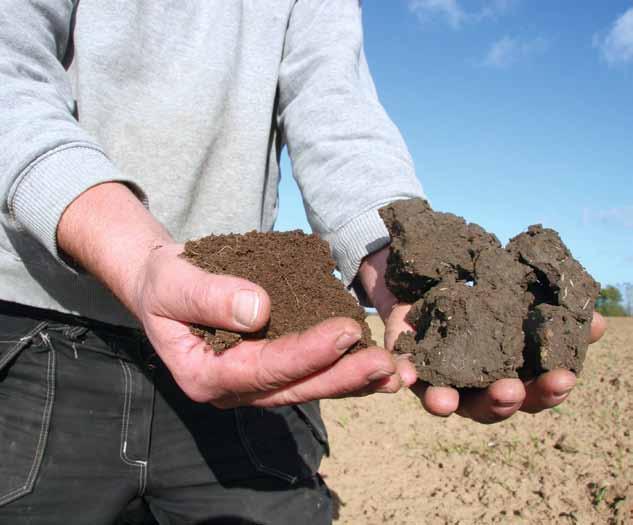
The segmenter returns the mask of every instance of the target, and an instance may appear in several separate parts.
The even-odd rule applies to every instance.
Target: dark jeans
[[[327,438],[317,403],[273,409],[242,408],[222,411],[209,405],[193,403],[182,393],[140,332],[46,311],[0,302],[0,523],[13,525],[142,523],[177,524],[183,523],[232,524],[331,524],[332,504],[330,494],[316,470],[327,448]]]

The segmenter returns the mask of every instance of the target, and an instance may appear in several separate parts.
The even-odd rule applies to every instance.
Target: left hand
[[[576,376],[568,370],[560,369],[547,372],[534,379],[524,382],[518,379],[502,379],[495,382],[487,388],[477,391],[460,392],[451,387],[435,387],[411,378],[409,368],[400,372],[403,380],[419,398],[424,408],[433,415],[445,417],[455,413],[482,423],[492,423],[504,420],[520,410],[531,413],[535,413],[557,406],[565,400],[576,383]],[[404,319],[412,305],[399,303],[387,287],[384,281],[388,248],[383,249],[365,258],[358,273],[361,282],[385,323],[385,348],[392,351],[399,333],[414,330]],[[606,331],[606,323],[603,317],[596,313],[592,321],[590,343],[596,342]]]

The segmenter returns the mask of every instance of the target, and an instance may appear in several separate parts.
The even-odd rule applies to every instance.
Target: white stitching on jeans
[[[132,374],[128,364],[119,358],[119,362],[123,370],[124,380],[124,404],[122,418],[121,436],[120,457],[125,464],[132,466],[139,467],[139,495],[143,494],[146,486],[147,460],[136,460],[132,459],[127,456],[127,445],[129,421],[131,411],[132,389]]]
[[[52,411],[55,389],[55,383],[56,355],[48,334],[42,332],[40,336],[48,347],[50,351],[48,355],[47,386],[47,394],[43,420],[41,427],[36,456],[36,460],[34,461],[34,465],[40,461],[43,455],[46,441],[45,437],[47,426],[44,422],[44,420],[49,420]],[[30,483],[34,482],[35,470],[33,467],[30,476],[31,478]]]
[[[12,359],[16,354],[22,348],[48,324],[45,321],[38,324],[30,331],[23,337],[18,340],[12,342],[17,343],[11,348],[10,348],[2,359],[0,359],[0,369],[4,367],[6,363]]]
[[[54,348],[48,335],[38,331],[46,326],[46,321],[37,325],[25,338],[30,339],[38,333],[49,349],[46,379],[47,383],[46,399],[36,449],[36,453],[34,458],[25,484],[4,495],[0,500],[0,506],[31,490],[38,472],[45,449],[48,435],[48,431],[54,399],[55,389],[55,380],[56,358]]]

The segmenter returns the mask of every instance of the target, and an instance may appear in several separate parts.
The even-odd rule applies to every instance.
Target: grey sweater
[[[404,142],[378,101],[363,53],[360,0],[180,0],[2,0],[0,12],[0,191],[2,205],[0,237],[0,299],[81,315],[116,324],[134,325],[134,320],[108,291],[92,277],[70,267],[56,250],[56,228],[63,210],[84,190],[106,181],[122,181],[131,187],[176,239],[183,240],[208,234],[272,229],[276,217],[280,149],[286,144],[311,226],[328,241],[346,285],[352,281],[364,256],[385,244],[389,238],[376,209],[392,200],[423,195]]]

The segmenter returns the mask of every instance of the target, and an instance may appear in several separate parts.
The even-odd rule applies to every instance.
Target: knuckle
[[[297,394],[291,390],[284,390],[279,392],[279,404],[285,406],[297,404],[308,400],[299,400]]]
[[[392,358],[387,354],[382,352],[372,356],[368,363],[368,368],[371,368],[373,370],[381,370],[387,373],[395,374],[396,370],[396,366]]]
[[[291,381],[291,378],[285,374],[280,370],[272,370],[269,363],[270,362],[280,361],[277,359],[269,359],[269,356],[276,357],[272,351],[271,341],[267,341],[258,349],[255,364],[255,370],[254,375],[255,389],[262,392],[276,389]]]
[[[199,295],[199,284],[194,282],[189,285],[189,286],[182,288],[182,300],[184,308],[186,312],[193,312],[197,310],[197,303],[196,299]]]
[[[285,382],[275,374],[266,368],[258,368],[255,373],[255,384],[254,386],[257,391],[266,392],[281,387]]]
[[[192,303],[199,305],[204,310],[204,314],[214,320],[217,316],[219,311],[223,311],[224,305],[226,301],[224,297],[219,297],[216,289],[212,286],[210,286],[208,280],[206,279],[197,282],[192,288],[195,297]]]
[[[182,288],[182,300],[187,311],[193,313],[198,317],[204,317],[205,321],[214,325],[218,323],[226,325],[231,319],[230,296],[221,292],[217,286],[213,286],[209,279],[209,275],[202,279],[191,280],[188,285]]]
[[[207,278],[198,286],[203,289],[199,292],[205,312],[215,321],[223,324],[223,326],[230,326],[233,320],[232,309],[232,301],[233,293],[227,291],[220,287],[220,282],[216,283],[213,287]]]

